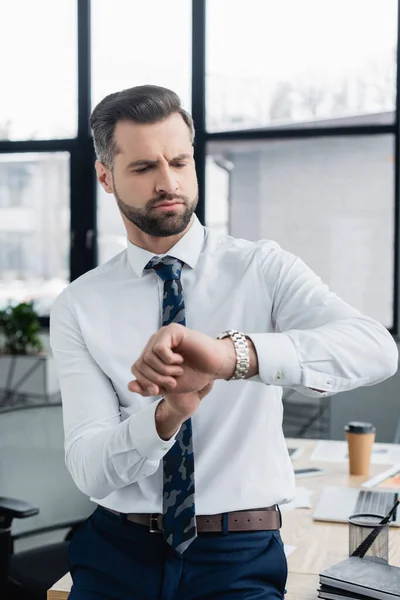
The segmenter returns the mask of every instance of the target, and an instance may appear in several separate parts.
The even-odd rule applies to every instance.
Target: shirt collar
[[[168,251],[167,255],[170,255],[181,260],[190,267],[194,268],[201,252],[204,240],[204,229],[195,213],[192,225],[182,238]],[[135,273],[139,278],[142,277],[144,269],[149,261],[155,254],[137,246],[128,240],[127,250],[128,260]]]

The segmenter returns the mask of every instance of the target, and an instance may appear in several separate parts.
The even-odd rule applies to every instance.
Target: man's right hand
[[[174,436],[177,431],[184,422],[194,414],[201,401],[211,390],[213,386],[213,381],[197,392],[181,394],[169,394],[164,396],[162,401],[158,405],[155,415],[156,427],[158,434],[162,439],[167,440]]]

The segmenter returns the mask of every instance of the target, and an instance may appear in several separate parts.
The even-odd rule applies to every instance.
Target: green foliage
[[[0,311],[0,334],[4,335],[5,341],[3,352],[14,355],[25,355],[40,352],[43,347],[38,335],[41,327],[38,316],[33,307],[33,301],[26,303],[21,303],[15,306],[9,306],[5,309]]]

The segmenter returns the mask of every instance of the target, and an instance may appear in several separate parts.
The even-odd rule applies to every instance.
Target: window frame
[[[77,137],[69,139],[37,140],[16,141],[0,140],[0,154],[29,153],[68,152],[70,156],[70,257],[69,262],[70,280],[72,281],[94,266],[97,261],[94,235],[95,227],[95,178],[93,166],[94,158],[94,153],[89,124],[91,102],[90,53],[90,0],[77,0],[78,58],[77,70],[78,88],[78,122]],[[40,317],[41,326],[46,329],[49,327],[49,317]]]
[[[212,141],[243,140],[249,141],[260,140],[286,140],[346,136],[366,136],[386,134],[394,135],[395,145],[394,174],[394,249],[393,296],[393,326],[388,330],[397,341],[399,335],[400,303],[400,263],[399,259],[400,249],[399,241],[400,221],[400,107],[400,1],[398,1],[396,60],[397,58],[395,116],[393,124],[373,124],[342,126],[325,126],[303,127],[295,123],[291,126],[243,130],[210,132],[206,131],[205,82],[206,75],[205,66],[206,42],[206,3],[213,0],[193,0],[193,12],[196,6],[198,22],[194,22],[193,33],[198,27],[197,36],[193,35],[193,56],[197,58],[193,63],[193,88],[194,92],[192,100],[193,111],[198,110],[201,118],[197,120],[201,127],[196,126],[196,141],[200,149],[196,158],[197,168],[202,176],[200,191],[200,211],[202,223],[204,221],[205,193],[204,174],[207,144]]]
[[[70,259],[69,264],[71,281],[97,266],[97,231],[96,180],[93,166],[95,157],[89,122],[91,107],[91,0],[77,0],[78,90],[78,126],[76,138],[70,139],[15,141],[0,140],[0,153],[48,152],[67,151],[70,155]],[[206,18],[207,0],[192,0],[192,114],[196,127],[195,152],[196,169],[199,185],[199,201],[196,212],[201,222],[205,223],[205,189],[207,144],[211,141],[224,140],[265,140],[304,139],[312,137],[345,136],[358,136],[392,134],[395,139],[395,158],[394,173],[395,205],[394,271],[393,326],[390,331],[396,338],[399,332],[400,300],[400,263],[399,259],[400,203],[400,124],[399,120],[400,106],[400,69],[397,67],[395,119],[393,124],[338,126],[299,127],[298,125],[251,130],[208,132],[206,128]],[[399,35],[400,27],[400,9],[399,5],[397,28],[398,33],[397,50],[397,65],[400,65]],[[49,327],[49,317],[42,317],[40,322],[45,329]]]

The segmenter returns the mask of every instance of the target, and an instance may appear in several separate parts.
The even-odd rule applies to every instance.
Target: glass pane
[[[77,11],[76,0],[12,0],[1,4],[1,17],[0,54],[3,58],[0,65],[0,78],[3,83],[0,98],[0,139],[18,140],[39,139],[71,138],[77,135]]]
[[[219,203],[222,211],[229,214],[227,231],[234,236],[254,240],[267,238],[277,241],[283,248],[299,256],[341,297],[357,308],[391,328],[393,315],[394,232],[394,139],[391,135],[291,140],[268,142],[213,142],[208,145],[207,203],[214,205]],[[229,172],[228,184],[223,180]],[[215,226],[211,220],[208,225]]]
[[[345,125],[368,122],[385,123],[394,121],[396,73],[397,15],[397,0],[325,0],[246,0],[245,9],[229,0],[207,0],[206,68],[207,126],[209,131],[233,130],[296,124],[323,125]]]
[[[191,0],[146,0],[92,0],[92,96],[93,106],[110,93],[138,85],[153,84],[170,88],[180,95],[184,108],[190,111],[191,77]]]
[[[103,264],[127,247],[127,234],[116,202],[113,195],[106,193],[99,183],[97,186],[97,204],[98,258],[98,263]]]
[[[70,194],[69,171],[69,154],[65,152],[53,153],[0,154],[0,307],[4,308],[9,302],[35,300],[36,309],[41,316],[48,315],[53,301],[69,282],[69,243],[70,217],[69,200]]]

